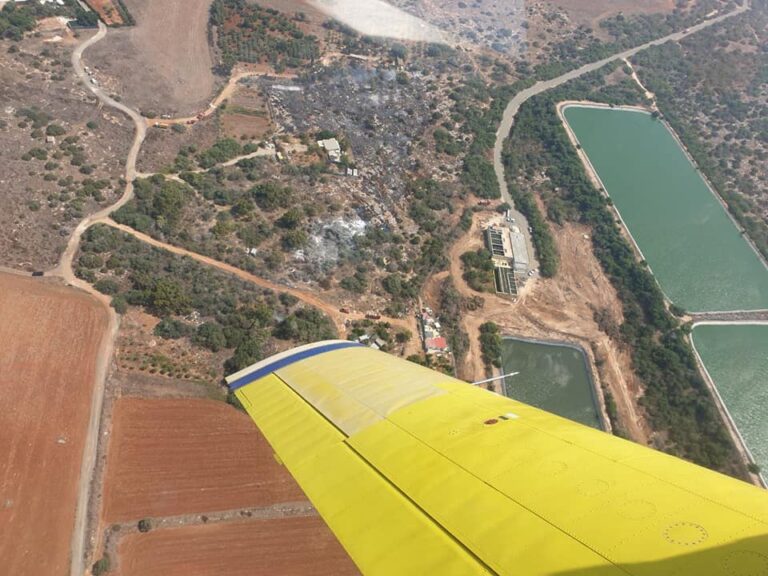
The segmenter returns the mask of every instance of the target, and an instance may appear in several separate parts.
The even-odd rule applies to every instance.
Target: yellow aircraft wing
[[[475,574],[601,576],[703,576],[768,575],[768,492],[756,487],[489,392],[431,370],[351,342],[327,341],[284,352],[230,376],[227,382],[283,462],[364,575],[471,575]]]

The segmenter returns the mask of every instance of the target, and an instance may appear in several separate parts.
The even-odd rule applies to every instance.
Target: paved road
[[[538,82],[532,86],[517,93],[509,102],[504,111],[502,119],[496,134],[493,156],[494,169],[501,194],[502,200],[514,207],[514,202],[509,193],[502,160],[502,152],[504,143],[509,136],[516,115],[522,104],[532,97],[600,68],[611,62],[621,59],[626,59],[653,45],[658,45],[673,41],[678,41],[690,35],[744,12],[750,8],[749,2],[745,0],[744,5],[732,11],[690,27],[684,31],[676,32],[664,37],[643,44],[573,70],[553,79]],[[527,220],[522,214],[514,209],[513,214],[517,223],[526,236],[532,263],[534,254],[532,250]]]

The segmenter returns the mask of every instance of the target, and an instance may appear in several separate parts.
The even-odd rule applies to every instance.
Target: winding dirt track
[[[101,302],[108,305],[108,300],[91,286],[75,277],[72,268],[72,262],[84,231],[96,222],[108,222],[109,215],[129,201],[133,195],[133,181],[136,176],[136,160],[146,134],[147,121],[136,111],[110,97],[100,88],[92,84],[82,65],[82,54],[89,47],[103,39],[107,33],[107,27],[99,21],[99,30],[95,35],[77,47],[72,55],[73,68],[83,83],[102,103],[122,112],[134,120],[135,136],[125,164],[126,185],[122,195],[116,203],[82,220],[73,232],[58,265],[47,273],[48,276],[57,276],[95,296]],[[105,338],[100,352],[88,431],[78,492],[78,502],[71,551],[71,575],[84,574],[84,556],[91,482],[95,461],[96,448],[108,366],[112,353],[114,338],[117,332],[118,318],[109,306],[109,337]],[[531,97],[599,68],[617,59],[626,58],[655,44],[681,40],[687,36],[748,10],[751,4],[746,0],[744,4],[730,12],[690,27],[687,31],[675,33],[574,70],[554,79],[540,82],[514,96],[507,105],[497,133],[494,149],[494,168],[503,199],[512,205],[501,159],[503,144],[510,132],[515,116],[521,105]],[[339,311],[316,296],[303,291],[297,291],[294,295],[326,312],[337,326],[344,324]],[[228,265],[191,253],[185,254],[223,270]],[[394,325],[403,326],[413,330],[411,323],[395,319],[385,319]],[[267,282],[249,274],[248,280],[257,283]],[[239,275],[248,273],[233,268],[230,272]],[[526,220],[520,220],[522,230],[527,230]],[[275,286],[278,291],[293,291],[281,286]],[[229,82],[227,89],[232,90],[237,82]],[[170,245],[162,245],[166,249],[171,249]]]
[[[85,570],[84,562],[88,512],[90,502],[92,478],[95,466],[99,430],[107,376],[119,323],[117,315],[109,305],[109,298],[99,293],[90,285],[76,278],[72,269],[72,261],[83,233],[92,224],[128,202],[133,195],[133,184],[137,156],[146,134],[146,123],[137,112],[115,100],[103,92],[101,88],[92,84],[82,65],[82,54],[86,49],[107,36],[107,27],[99,21],[99,30],[95,35],[77,47],[72,54],[72,66],[83,83],[101,102],[126,114],[133,120],[135,127],[134,139],[125,164],[126,185],[122,195],[115,204],[83,219],[74,230],[56,268],[45,273],[50,276],[59,276],[69,284],[76,286],[93,295],[104,305],[109,316],[107,334],[103,339],[97,358],[96,380],[93,390],[88,428],[83,455],[78,490],[78,498],[71,544],[70,575],[82,575]]]
[[[73,68],[83,83],[101,102],[122,112],[131,118],[135,126],[135,132],[134,139],[125,164],[125,177],[126,185],[122,195],[115,203],[83,219],[74,230],[69,239],[67,246],[60,259],[58,266],[46,273],[50,276],[62,276],[68,283],[76,284],[90,292],[95,293],[89,286],[85,286],[78,282],[72,270],[72,262],[79,245],[83,233],[96,222],[106,217],[127,203],[133,196],[133,182],[136,176],[136,163],[139,152],[146,135],[147,124],[144,118],[136,111],[115,100],[109,96],[99,87],[91,84],[82,64],[82,54],[90,46],[103,39],[107,33],[107,27],[99,21],[99,30],[95,35],[77,47],[73,52],[71,60]]]
[[[264,76],[269,76],[275,78],[294,79],[298,75],[291,73],[276,73],[270,70],[262,71],[244,71],[238,72],[231,76],[227,83],[218,95],[211,101],[206,109],[194,116],[171,118],[164,118],[150,121],[156,126],[169,126],[177,124],[184,124],[193,123],[201,119],[211,116],[222,103],[233,95],[239,81],[245,78]]]

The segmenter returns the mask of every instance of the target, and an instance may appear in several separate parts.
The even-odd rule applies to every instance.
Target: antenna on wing
[[[498,376],[470,383],[473,385],[478,385],[483,384],[504,378],[511,377],[519,374],[521,372],[517,371],[516,372],[512,372]]]

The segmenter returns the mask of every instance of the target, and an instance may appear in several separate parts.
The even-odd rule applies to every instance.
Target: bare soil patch
[[[0,356],[0,403],[4,408],[0,414],[0,550],[3,573],[30,576],[63,576],[69,573],[70,544],[75,514],[78,484],[99,348],[108,322],[107,312],[98,302],[84,293],[57,285],[12,275],[0,274],[0,340],[3,344],[3,352]]]
[[[659,13],[671,12],[675,6],[675,2],[671,0],[549,0],[550,3],[566,11],[570,19],[577,24],[584,24],[596,27],[599,21],[620,13],[625,15]]]
[[[84,60],[95,68],[99,77],[108,76],[104,83],[131,105],[138,107],[145,113],[181,115],[202,109],[212,97],[216,82],[212,69],[213,64],[208,44],[207,25],[211,0],[168,0],[161,2],[150,0],[126,0],[125,5],[137,23],[133,28],[110,31],[106,39],[87,51]]]
[[[241,140],[246,139],[260,140],[270,129],[270,123],[268,117],[261,115],[248,112],[243,113],[239,112],[226,112],[222,119],[222,127],[225,136]]]
[[[553,233],[560,257],[559,273],[552,279],[537,278],[529,280],[515,303],[494,294],[482,294],[485,303],[480,310],[464,312],[463,327],[470,336],[470,347],[463,364],[459,367],[459,374],[468,380],[477,380],[485,375],[478,339],[480,325],[487,321],[495,322],[509,335],[564,341],[581,345],[585,350],[597,382],[610,390],[616,402],[619,420],[623,429],[634,440],[646,444],[649,429],[638,404],[642,389],[633,372],[629,352],[605,331],[605,325],[618,327],[622,320],[622,307],[617,295],[593,253],[589,227],[567,223],[564,227],[553,227]],[[475,214],[472,229],[452,246],[450,256],[452,280],[461,295],[467,297],[477,295],[462,278],[461,253],[482,247],[481,229],[484,222],[493,216],[489,213]],[[595,312],[600,312],[605,319],[604,326],[599,326],[595,319]],[[434,282],[429,282],[428,299],[434,301]]]
[[[216,524],[157,530],[144,534],[130,534],[119,545],[120,576],[188,576],[193,565],[195,576],[258,576],[262,575],[303,576],[310,574],[321,576],[339,576],[359,574],[357,569],[320,517],[308,517],[277,519]]]
[[[118,370],[138,375],[144,374],[187,383],[186,389],[199,388],[206,390],[221,389],[221,368],[229,352],[214,353],[193,345],[187,338],[165,339],[155,335],[154,330],[160,319],[132,307],[123,315],[116,350],[115,359]]]
[[[257,85],[248,86],[238,85],[233,96],[229,100],[225,108],[221,113],[221,124],[223,135],[240,140],[262,140],[272,129],[272,123],[266,101],[261,92],[261,88]]]
[[[197,399],[144,399],[124,397],[118,400],[114,412],[112,436],[108,452],[104,498],[103,521],[110,523],[152,517],[260,506],[305,499],[302,492],[286,470],[275,460],[271,448],[246,415],[221,402]]]
[[[159,172],[165,167],[171,166],[179,151],[183,148],[194,145],[200,151],[210,148],[216,141],[220,134],[218,118],[210,117],[190,125],[184,125],[184,132],[178,132],[170,127],[153,127],[149,128],[137,161],[138,172],[147,173]]]

